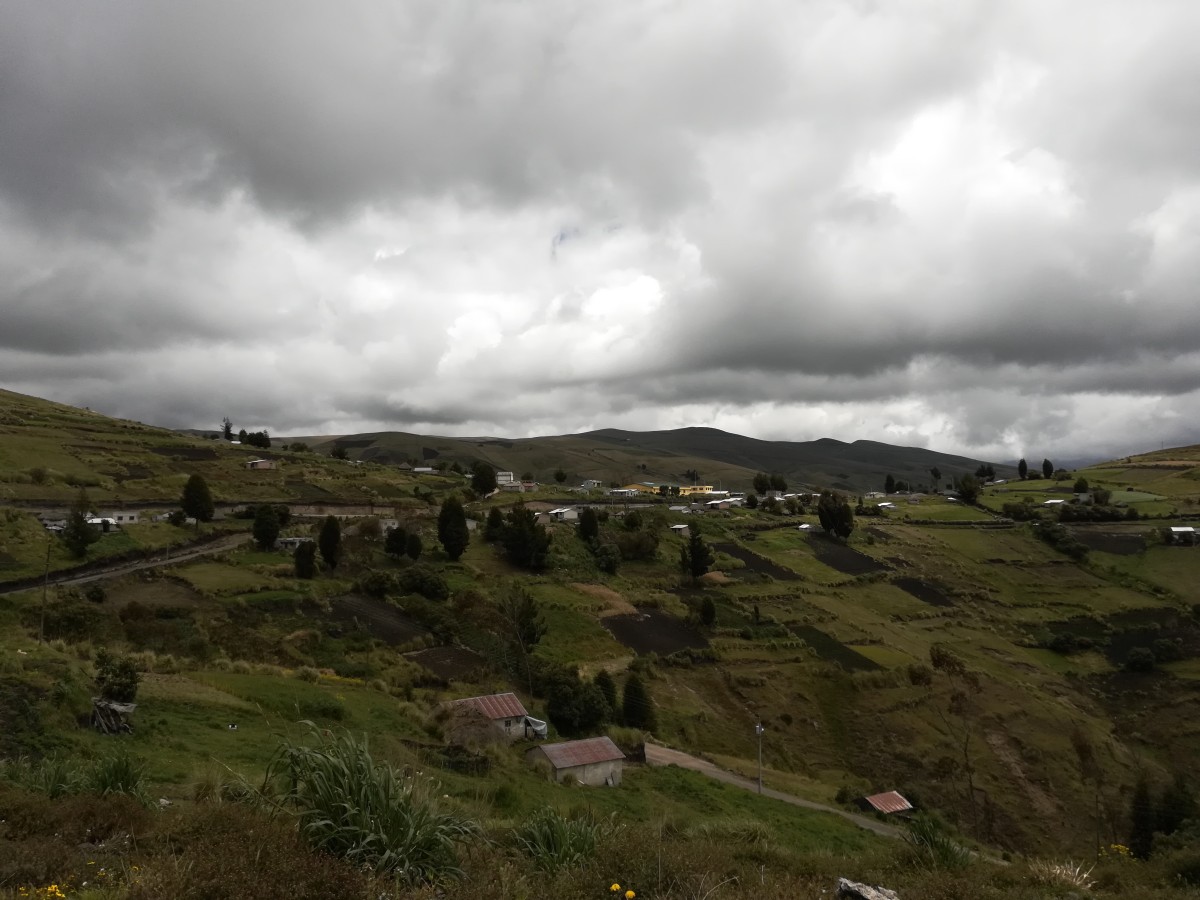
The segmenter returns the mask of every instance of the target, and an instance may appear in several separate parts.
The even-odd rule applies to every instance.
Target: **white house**
[[[120,527],[128,525],[137,524],[140,519],[140,514],[135,511],[131,511],[119,510],[121,511],[103,512],[99,514],[101,518],[106,518],[111,519]]]
[[[687,530],[689,526],[685,524],[673,524],[668,527],[673,531],[679,533]]]
[[[625,498],[638,496],[639,492],[638,490],[630,488],[616,488],[608,491],[609,496],[620,497],[625,497]]]
[[[585,490],[595,490],[603,488],[603,482],[596,479],[586,479],[580,485],[580,487]]]
[[[277,463],[273,460],[259,458],[245,462],[245,467],[250,470],[273,470],[277,468]]]
[[[579,512],[577,508],[571,507],[565,507],[554,509],[549,511],[548,515],[552,522],[573,522],[578,520],[579,516]]]
[[[294,552],[301,544],[312,541],[312,537],[283,537],[276,540],[276,548],[282,551]]]
[[[619,786],[621,781],[625,756],[609,737],[600,737],[545,745],[533,748],[526,755],[527,760],[534,762],[542,760],[548,762],[556,782],[573,781],[583,785],[594,785]]]
[[[511,484],[517,481],[516,480],[514,473],[510,471],[499,471],[495,473],[497,485]]]
[[[1042,505],[1047,506],[1054,506],[1061,505],[1067,502],[1063,499],[1049,499],[1044,501]]]

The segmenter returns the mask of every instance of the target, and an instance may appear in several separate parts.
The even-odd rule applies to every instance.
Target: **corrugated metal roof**
[[[486,695],[453,701],[454,705],[472,705],[490,720],[525,717],[527,713],[518,697],[512,692],[500,694]]]
[[[863,798],[870,806],[882,813],[889,814],[911,810],[914,808],[909,801],[896,791],[890,791]]]
[[[562,769],[608,761],[625,759],[624,755],[611,739],[606,736],[581,740],[545,745],[540,748],[556,769]]]

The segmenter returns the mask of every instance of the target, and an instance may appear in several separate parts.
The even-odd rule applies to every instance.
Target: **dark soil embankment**
[[[639,613],[604,617],[600,622],[618,642],[640,655],[654,653],[660,656],[667,656],[675,652],[688,649],[702,649],[708,647],[708,640],[692,627],[660,610],[649,609]]]
[[[463,681],[470,680],[473,675],[487,668],[487,663],[484,657],[468,649],[453,647],[438,647],[404,654],[407,658],[430,670],[436,675],[448,681],[458,680]]]
[[[818,561],[844,574],[855,576],[887,571],[888,567],[874,558],[821,535],[810,537],[810,544]]]
[[[953,605],[951,599],[942,592],[939,588],[932,584],[915,578],[905,577],[894,580],[893,584],[921,601],[934,606],[949,607]]]
[[[331,608],[331,617],[336,621],[354,625],[393,647],[426,636],[429,632],[396,608],[383,601],[357,595],[346,595],[334,599]]]
[[[850,648],[832,636],[811,626],[791,626],[790,630],[801,639],[823,660],[835,663],[850,671],[871,671],[881,669],[880,665]]]
[[[744,570],[735,570],[732,574],[737,575],[739,571],[743,571],[767,575],[779,581],[795,581],[800,580],[800,575],[760,555],[733,543],[725,542],[712,545],[713,549],[726,554],[744,563]]]

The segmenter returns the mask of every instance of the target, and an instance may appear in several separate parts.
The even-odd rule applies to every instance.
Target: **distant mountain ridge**
[[[426,463],[439,459],[470,465],[479,459],[501,469],[549,481],[556,469],[564,469],[572,483],[583,478],[595,478],[606,482],[683,481],[687,472],[698,472],[701,483],[718,483],[727,488],[747,487],[756,472],[780,473],[793,484],[860,492],[881,489],[888,474],[916,486],[931,484],[930,470],[938,467],[943,485],[955,476],[974,472],[986,461],[915,447],[903,447],[875,441],[860,440],[849,443],[830,438],[802,442],[761,440],[707,427],[688,427],[679,429],[641,432],[609,428],[577,434],[510,439],[492,436],[452,437],[394,432],[276,438],[280,442],[303,441],[322,453],[343,447],[353,459],[396,464],[406,461]],[[1016,476],[1016,467],[992,462],[998,477]]]

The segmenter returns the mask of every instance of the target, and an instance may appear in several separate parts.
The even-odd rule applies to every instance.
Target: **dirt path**
[[[752,791],[757,791],[757,783],[753,780],[725,770],[706,760],[655,744],[647,743],[645,747],[647,765],[655,766],[676,765],[705,775],[728,784]],[[762,795],[803,808],[837,815],[864,829],[885,837],[894,838],[902,837],[900,830],[875,819],[787,794],[764,786]]]
[[[240,533],[221,538],[200,546],[186,548],[173,554],[169,550],[152,558],[128,562],[104,569],[73,575],[69,572],[56,574],[51,573],[49,585],[75,585],[115,577],[142,570],[177,564],[203,556],[224,552],[238,547],[251,539],[249,534]],[[0,595],[36,589],[40,584],[32,587],[27,585],[13,587],[0,584]]]

